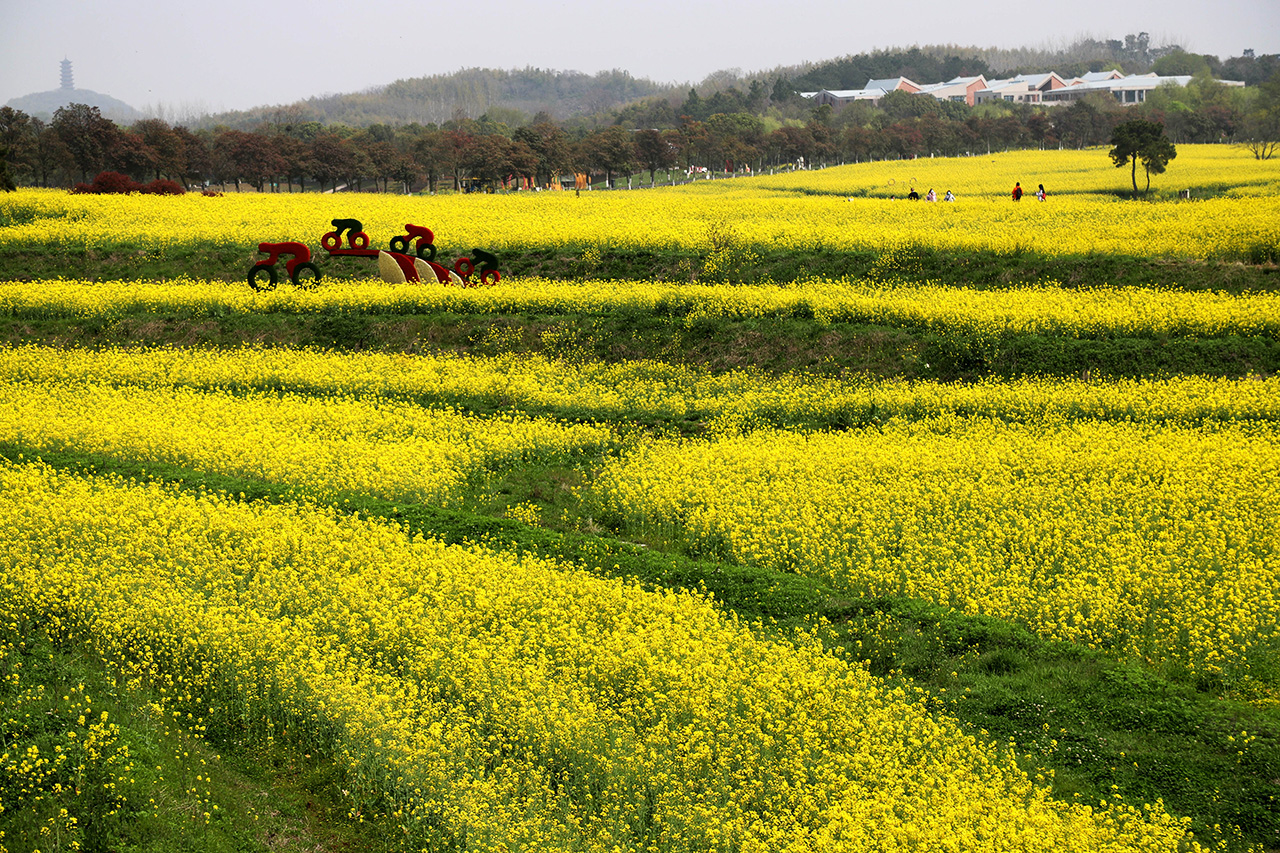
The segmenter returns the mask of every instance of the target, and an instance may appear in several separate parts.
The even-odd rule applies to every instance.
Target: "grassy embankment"
[[[717,370],[752,366],[774,374],[796,370],[946,380],[1043,374],[1132,377],[1182,373],[1218,376],[1274,373],[1280,366],[1280,342],[1270,338],[1227,335],[1216,337],[1008,334],[977,339],[927,326],[818,322],[802,313],[748,319],[685,317],[678,305],[661,312],[468,314],[448,312],[386,315],[335,311],[310,315],[133,314],[111,319],[0,318],[0,340],[79,346],[127,345],[236,346],[246,343],[385,351],[529,352],[617,361],[651,358]],[[865,277],[879,282],[914,281],[992,290],[1047,281],[1069,288],[1152,286],[1236,294],[1280,290],[1276,265],[1103,256],[1059,257],[983,252],[959,254],[918,247],[888,251],[797,256],[763,248],[738,247],[739,261],[720,266],[738,281],[784,281],[814,277]],[[241,282],[257,257],[252,249],[188,248],[153,251],[65,254],[0,252],[0,282],[68,278],[83,280],[158,280],[194,275],[216,281]],[[600,255],[586,248],[580,253],[536,248],[505,253],[501,267],[510,280],[533,275],[556,279],[707,281],[701,272],[706,258],[693,253],[620,250]],[[374,276],[368,260],[334,259],[325,263],[321,287]]]

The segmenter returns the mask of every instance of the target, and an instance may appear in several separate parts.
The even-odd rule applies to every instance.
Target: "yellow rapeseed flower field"
[[[751,373],[712,375],[654,364],[568,366],[538,357],[481,359],[285,351],[114,350],[91,352],[25,347],[0,351],[0,433],[34,448],[87,450],[255,477],[324,496],[353,492],[454,504],[495,468],[537,458],[569,459],[619,442],[610,427],[566,426],[527,417],[472,418],[439,405],[504,403],[612,423],[632,418],[708,416],[718,440],[674,443],[632,438],[633,450],[596,479],[596,499],[606,512],[637,525],[670,528],[704,552],[821,576],[849,593],[904,595],[1023,621],[1052,637],[1081,641],[1198,671],[1244,673],[1257,650],[1269,655],[1280,614],[1280,580],[1275,531],[1262,520],[1279,511],[1276,379],[1213,380],[1193,377],[1108,383],[1037,378],[966,385],[765,378]],[[865,426],[845,433],[804,435],[767,429],[773,423],[841,420]]]
[[[534,459],[564,459],[611,444],[615,439],[607,427],[556,424],[545,420],[519,417],[476,418],[446,409],[428,409],[404,402],[337,396],[314,397],[265,391],[239,393],[164,386],[110,386],[98,382],[10,381],[0,387],[0,435],[39,450],[71,448],[141,461],[159,461],[298,487],[303,494],[328,497],[353,492],[448,505],[456,502],[462,492],[481,483],[490,471]]]
[[[638,528],[659,529],[705,553],[822,577],[852,595],[902,595],[1024,622],[1046,636],[1082,642],[1195,673],[1247,675],[1255,661],[1272,671],[1280,630],[1280,535],[1273,520],[1280,516],[1280,438],[1274,421],[1185,427],[1155,422],[1064,420],[1053,415],[1025,423],[944,413],[933,418],[847,432],[804,435],[769,430],[705,441],[642,444],[595,479],[601,507]]]
[[[1102,808],[1054,802],[1006,757],[927,710],[918,692],[886,686],[802,638],[790,644],[760,639],[693,593],[652,592],[550,563],[408,537],[395,527],[303,507],[247,505],[222,497],[57,473],[38,465],[0,465],[0,619],[39,620],[54,636],[87,643],[133,676],[165,683],[170,707],[206,731],[229,725],[263,734],[287,732],[304,749],[323,749],[345,768],[351,817],[382,819],[406,849],[421,849],[613,851],[696,850],[760,853],[826,851],[1135,851],[1183,849],[1186,824],[1152,805],[1105,804]]]
[[[23,670],[23,648],[31,638],[19,630],[35,614],[6,612],[5,624],[0,626],[0,671],[4,672],[3,706],[7,716],[4,742],[0,749],[0,770],[4,809],[11,814],[25,810],[33,818],[41,835],[51,838],[73,837],[77,819],[63,804],[69,799],[97,818],[106,820],[129,806],[134,760],[109,712],[94,706],[94,697],[87,692],[83,684],[67,685],[55,692]],[[44,731],[54,732],[53,737],[39,738]]]
[[[468,313],[598,313],[630,310],[674,315],[673,322],[695,323],[699,318],[812,317],[821,323],[848,322],[954,331],[985,337],[1011,333],[1037,333],[1081,337],[1096,335],[1274,335],[1280,333],[1280,294],[1259,291],[1242,294],[1150,288],[1066,288],[1045,284],[998,290],[957,288],[928,283],[889,285],[861,281],[812,279],[792,285],[695,285],[648,281],[603,281],[565,282],[542,279],[506,280],[494,287],[472,288],[365,283],[306,290],[289,287],[260,293],[240,284],[185,279],[153,282],[49,280],[0,283],[0,316],[20,318],[88,317],[113,318],[132,313],[172,314],[270,313],[311,314],[338,312],[409,315],[437,311]]]
[[[382,820],[398,849],[641,851],[1140,851],[1201,849],[1160,803],[1068,804],[1018,770],[1008,752],[932,709],[921,692],[876,678],[803,633],[788,639],[725,615],[708,597],[593,576],[564,563],[444,543],[309,503],[357,493],[446,506],[466,505],[501,471],[550,461],[582,467],[581,502],[598,520],[685,544],[698,554],[818,576],[844,595],[900,595],[1024,623],[1046,637],[1086,643],[1173,673],[1274,684],[1280,640],[1280,378],[1177,376],[1116,381],[1038,377],[963,385],[700,370],[655,362],[570,363],[539,356],[398,355],[279,349],[71,349],[0,346],[0,439],[17,446],[165,462],[293,487],[299,502],[283,507],[0,460],[0,639],[38,630],[93,650],[132,683],[164,686],[164,712],[190,715],[194,730],[287,740],[339,762],[352,819]],[[356,216],[379,245],[411,223],[432,227],[443,253],[547,247],[597,257],[611,247],[707,250],[718,236],[797,252],[867,250],[907,262],[916,249],[1241,260],[1276,255],[1280,239],[1280,165],[1225,146],[1183,146],[1159,187],[1194,187],[1191,201],[1131,202],[1103,149],[866,164],[650,191],[423,197],[368,195],[87,196],[32,189],[0,195],[0,253],[161,253],[299,239],[316,249],[332,218]],[[1280,337],[1280,295],[1177,290],[1178,281],[1080,290],[1041,280],[988,291],[895,276],[727,285],[510,278],[486,288],[347,283],[256,293],[241,281],[0,281],[0,316],[15,321],[247,315],[636,314],[695,329],[702,320],[776,317],[926,330],[993,347],[1010,333],[1068,337]],[[130,766],[110,721],[87,715],[88,698],[70,690],[56,709],[81,752],[0,752],[0,767],[20,809],[71,772],[123,777]],[[657,438],[634,425],[698,418],[709,428],[700,438]],[[960,195],[952,204],[894,201],[912,185]],[[1007,199],[1013,181],[1049,187],[1049,201]],[[526,501],[507,508],[514,521],[542,524],[540,505]],[[21,694],[4,639],[0,669]]]
[[[85,350],[24,346],[0,349],[0,380],[10,383],[128,386],[205,391],[288,393],[323,398],[390,399],[437,406],[504,407],[611,422],[632,419],[707,417],[720,432],[734,432],[769,424],[915,420],[949,413],[979,415],[1019,422],[1076,419],[1144,421],[1192,425],[1208,422],[1280,422],[1280,377],[1215,378],[1187,376],[1111,381],[1040,377],[963,384],[826,378],[797,373],[774,378],[749,370],[713,373],[654,361],[566,363],[537,355],[471,356],[356,353],[253,347],[224,350],[170,348]]]
[[[195,244],[254,247],[261,241],[303,241],[317,249],[333,218],[357,217],[376,246],[384,246],[410,222],[432,228],[443,251],[459,256],[473,248],[620,246],[707,248],[713,231],[729,227],[744,242],[805,252],[817,249],[872,249],[911,244],[947,250],[980,249],[1011,253],[1032,250],[1050,255],[1114,253],[1153,257],[1245,259],[1280,246],[1280,167],[1231,147],[1183,145],[1164,179],[1213,196],[1180,204],[1140,204],[1118,198],[1125,176],[1113,168],[1104,150],[1023,152],[969,158],[866,163],[784,176],[701,182],[691,187],[575,194],[550,192],[434,197],[357,194],[231,194],[213,199],[196,194],[175,197],[70,195],[59,191],[23,190],[0,197],[1,249],[73,252],[130,247],[158,251]],[[914,204],[888,199],[916,183],[958,192],[956,203]],[[1016,179],[1029,188],[1044,182],[1051,192],[1049,202],[1009,202],[1008,192]]]
[[[922,196],[931,188],[941,197],[949,188],[962,201],[972,198],[1002,202],[1009,199],[1014,182],[1020,182],[1030,198],[1038,184],[1045,184],[1051,203],[1063,196],[1090,195],[1103,196],[1130,191],[1129,172],[1114,167],[1103,148],[1052,151],[1022,150],[967,157],[894,160],[863,164],[856,167],[793,172],[761,178],[759,182],[768,188],[803,194],[821,193],[844,196],[868,194],[903,197],[914,186]],[[1234,198],[1260,198],[1280,194],[1280,163],[1256,160],[1247,151],[1228,145],[1178,145],[1178,157],[1170,163],[1168,173],[1153,180],[1153,191],[1161,186],[1192,187]],[[698,184],[700,191],[711,191],[707,181]]]

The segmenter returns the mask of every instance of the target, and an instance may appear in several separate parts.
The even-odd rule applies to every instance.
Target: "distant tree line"
[[[607,121],[557,120],[544,111],[529,118],[506,109],[471,118],[459,113],[440,123],[371,124],[364,127],[321,123],[284,108],[265,114],[251,130],[219,126],[192,129],[150,117],[123,128],[103,117],[97,108],[75,103],[59,109],[47,123],[8,107],[0,108],[0,142],[8,178],[20,185],[71,186],[112,170],[137,181],[170,180],[188,189],[210,185],[284,192],[343,188],[386,192],[429,191],[549,185],[564,176],[583,175],[608,187],[678,171],[694,175],[932,156],[952,156],[1024,148],[1086,147],[1108,144],[1117,125],[1137,117],[1162,124],[1171,142],[1229,142],[1249,147],[1258,158],[1272,156],[1280,139],[1280,64],[1277,57],[1247,57],[1250,63],[1276,69],[1259,85],[1229,88],[1211,77],[1208,59],[1172,50],[1154,61],[1172,67],[1195,66],[1190,86],[1157,88],[1142,105],[1125,107],[1103,92],[1054,108],[996,102],[974,106],[894,90],[875,105],[857,101],[837,111],[799,96],[793,81],[782,78],[723,84],[702,95],[695,86],[684,95],[643,98],[611,111]],[[917,69],[922,79],[981,70],[955,57],[940,59],[911,51],[897,55],[897,65],[873,65],[874,73]]]

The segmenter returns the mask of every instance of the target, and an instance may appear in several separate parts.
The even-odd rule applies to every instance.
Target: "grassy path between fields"
[[[0,342],[35,342],[66,346],[153,345],[235,347],[247,344],[396,352],[541,353],[550,357],[617,362],[650,358],[717,371],[750,366],[772,374],[801,370],[820,375],[854,373],[889,378],[951,380],[1030,375],[1136,377],[1179,373],[1229,377],[1280,372],[1280,341],[1273,337],[1085,336],[1014,333],[973,337],[962,330],[849,323],[820,323],[806,317],[690,318],[645,312],[494,315],[440,313],[411,315],[349,313],[245,315],[175,312],[163,315],[140,313],[110,318],[0,316]],[[691,250],[647,250],[592,246],[549,248],[529,246],[503,250],[500,265],[510,281],[526,275],[560,279],[783,282],[817,276],[998,290],[1032,283],[1074,288],[1139,286],[1239,294],[1280,290],[1280,267],[1272,260],[1253,264],[1104,255],[1057,257],[1028,253],[948,252],[925,247],[895,248],[890,253],[820,251],[802,255],[762,246],[740,246],[740,264],[718,259],[724,275],[710,280],[701,274],[706,258]],[[0,250],[0,282],[54,279],[144,281],[188,276],[242,284],[257,255],[254,247],[180,246],[162,250],[125,244],[112,249],[63,251]],[[376,273],[361,259],[326,260],[322,285],[376,279]]]
[[[403,353],[442,352],[484,355],[537,353],[553,358],[614,363],[650,359],[717,372],[750,367],[775,375],[802,370],[815,376],[856,374],[888,378],[964,381],[987,377],[1013,378],[1026,375],[1134,378],[1178,374],[1229,377],[1280,373],[1280,340],[1264,336],[1198,338],[1169,336],[1080,338],[1058,335],[1016,334],[978,338],[932,330],[783,318],[741,320],[707,317],[688,324],[680,318],[583,314],[544,316],[430,314],[413,316],[365,314],[182,316],[137,313],[111,319],[0,317],[0,344],[36,343],[61,347],[156,346],[235,348],[250,345]]]
[[[715,277],[704,274],[708,252],[691,249],[641,249],[593,244],[549,247],[535,245],[495,247],[504,277],[534,276],[562,280],[594,278],[620,280],[783,282],[811,278],[898,280],[991,289],[1041,282],[1068,288],[1158,286],[1239,293],[1280,290],[1280,259],[1266,256],[1250,263],[1100,254],[1053,256],[1022,250],[1011,252],[943,250],[921,245],[857,251],[822,249],[801,253],[769,246],[733,243],[719,246]],[[86,280],[153,280],[185,277],[246,283],[248,270],[261,259],[255,243],[237,247],[195,244],[160,248],[124,242],[104,249],[0,249],[0,282],[62,278]],[[337,282],[377,278],[376,270],[364,259],[330,258],[314,246],[324,281]]]
[[[1032,778],[1050,779],[1057,797],[1095,804],[1118,793],[1131,804],[1162,799],[1171,812],[1190,816],[1200,839],[1215,838],[1212,827],[1239,828],[1238,840],[1280,850],[1280,706],[1260,707],[1230,696],[1229,685],[1173,683],[1141,667],[1077,645],[1042,640],[1021,626],[988,617],[967,616],[914,599],[842,599],[816,580],[766,569],[695,559],[620,540],[606,531],[550,530],[495,516],[499,503],[483,511],[446,509],[350,494],[331,501],[342,510],[393,521],[409,531],[455,543],[474,543],[561,560],[600,575],[632,578],[649,587],[704,589],[722,606],[775,635],[824,622],[831,651],[861,660],[880,677],[906,680],[924,690],[931,708],[958,717],[976,736],[1013,750]],[[231,804],[222,810],[258,824],[243,803],[258,797],[278,817],[294,830],[290,843],[318,845],[322,849],[358,849],[376,828],[352,824],[332,809],[340,783],[317,757],[294,755],[284,745],[245,743],[198,744],[200,750],[223,750],[230,769],[214,783]],[[101,454],[44,451],[0,442],[0,455],[13,462],[41,458],[46,464],[77,472],[165,482],[179,489],[215,489],[248,501],[285,502],[296,499],[289,486],[213,474],[156,462],[136,463]],[[512,503],[526,499],[562,471],[525,471],[509,475],[497,488]],[[63,682],[88,666],[74,649],[50,651],[49,678]],[[141,813],[135,830],[160,838],[178,838],[172,833]],[[156,739],[144,714],[136,717],[137,737]],[[1255,738],[1244,753],[1237,739],[1244,730]],[[226,840],[206,849],[252,849]],[[228,840],[245,834],[227,823]],[[176,842],[141,849],[180,849]],[[263,832],[248,832],[262,843]]]

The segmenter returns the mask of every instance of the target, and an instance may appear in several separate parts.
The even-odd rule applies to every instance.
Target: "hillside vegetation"
[[[1146,32],[1116,39],[1080,38],[1069,44],[1011,49],[954,45],[927,45],[904,49],[887,49],[792,66],[744,72],[740,69],[717,71],[701,81],[651,81],[618,69],[593,75],[533,68],[503,70],[478,68],[397,81],[361,92],[310,98],[302,102],[220,114],[196,123],[203,127],[225,126],[249,130],[264,122],[341,124],[359,128],[375,124],[443,124],[462,115],[473,119],[486,115],[515,125],[541,114],[560,122],[606,124],[636,101],[663,99],[675,107],[684,102],[691,87],[704,98],[729,90],[745,93],[755,88],[772,93],[775,108],[783,108],[790,92],[823,89],[859,89],[869,80],[904,76],[919,83],[940,82],[959,76],[985,74],[988,78],[1055,71],[1066,77],[1113,67],[1144,74],[1161,62],[1160,73],[1188,73],[1173,64],[1186,54],[1179,45],[1154,45]],[[1280,56],[1248,56],[1226,58],[1208,57],[1199,60],[1213,76],[1259,85],[1280,69]]]

